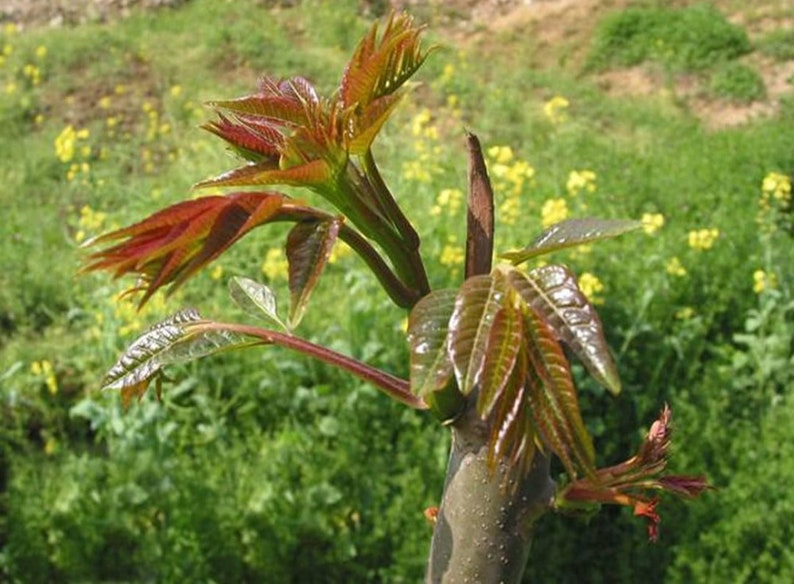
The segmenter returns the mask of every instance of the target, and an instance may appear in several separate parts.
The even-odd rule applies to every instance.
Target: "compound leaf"
[[[233,332],[216,329],[203,331],[200,325],[210,322],[203,319],[195,309],[185,309],[151,327],[130,345],[104,377],[101,384],[103,389],[117,389],[121,390],[124,401],[128,402],[132,397],[139,397],[143,395],[151,381],[162,374],[163,365],[190,361],[229,348],[244,346],[261,342],[248,340]]]
[[[464,282],[457,296],[453,313],[450,319],[450,331],[449,350],[460,389],[464,395],[468,395],[479,382],[489,345],[491,328],[496,314],[506,302],[508,288],[506,279],[501,272],[496,271],[489,275],[474,276]]]

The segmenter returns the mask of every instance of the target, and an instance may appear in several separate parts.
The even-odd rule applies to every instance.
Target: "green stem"
[[[385,214],[392,222],[407,244],[413,249],[418,249],[420,245],[420,239],[415,229],[397,204],[394,198],[382,177],[373,156],[370,148],[362,158],[365,174],[370,178],[374,193]]]
[[[359,224],[359,218],[351,216],[351,220],[364,235],[376,241],[383,249],[391,261],[398,275],[408,287],[413,288],[417,293],[419,299],[430,291],[429,284],[423,262],[418,252],[418,248],[408,244],[405,240],[402,233],[396,230],[395,226],[379,212],[370,210],[369,223],[365,225]],[[363,192],[367,194],[367,198],[376,201],[381,197],[374,194],[375,188],[365,175],[353,165],[349,165],[349,174],[347,183],[350,188],[349,197],[355,197],[357,193]]]

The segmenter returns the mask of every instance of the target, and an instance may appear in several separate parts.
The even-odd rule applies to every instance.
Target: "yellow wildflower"
[[[442,84],[446,84],[450,82],[454,79],[455,73],[455,68],[453,64],[447,63],[444,68],[440,77],[439,78],[439,82]]]
[[[564,220],[569,216],[569,211],[566,200],[561,198],[553,198],[545,201],[541,210],[541,221],[543,228],[548,227]]]
[[[13,52],[13,46],[10,44],[5,44],[3,47],[2,54],[7,57],[11,55]]]
[[[771,289],[775,289],[777,286],[777,278],[775,274],[771,272],[767,273],[765,270],[759,269],[753,272],[753,291],[757,294],[761,294],[764,290]]]
[[[77,224],[82,228],[92,231],[99,231],[102,227],[106,218],[106,213],[93,210],[90,206],[84,205],[80,210],[80,217]]]
[[[214,268],[210,271],[210,275],[211,279],[215,280],[219,280],[222,278],[224,271],[222,265],[218,264],[213,267]]]
[[[775,172],[771,172],[763,179],[762,188],[763,192],[774,197],[776,200],[787,203],[791,200],[791,178],[787,175]]]
[[[333,264],[343,258],[348,256],[352,253],[352,249],[344,242],[339,239],[334,245],[331,251],[328,261],[329,263]]]
[[[262,271],[269,280],[286,279],[288,275],[288,261],[283,252],[280,248],[270,248],[267,253],[264,261],[261,267]]]
[[[57,157],[60,161],[65,163],[71,161],[74,156],[75,148],[75,143],[77,139],[76,133],[74,128],[71,124],[66,126],[56,138],[54,144]]]
[[[571,196],[575,196],[584,191],[591,193],[595,192],[596,188],[596,173],[590,170],[582,170],[580,171],[574,170],[569,173],[569,177],[566,184],[567,191]]]
[[[646,234],[651,235],[665,225],[665,217],[660,213],[644,213],[641,218],[642,227]]]
[[[432,176],[427,168],[427,164],[419,160],[405,161],[403,167],[403,176],[408,180],[414,180],[418,182],[430,183],[432,180]]]
[[[670,275],[678,277],[682,277],[686,275],[687,271],[680,261],[678,257],[674,257],[666,262],[665,267],[665,271]]]
[[[3,25],[3,33],[7,36],[13,36],[17,34],[19,30],[17,25],[13,22],[9,22]]]
[[[497,146],[490,147],[487,151],[488,157],[498,164],[506,165],[512,161],[514,157],[514,154],[512,150],[509,146]]]
[[[598,297],[598,294],[604,290],[604,285],[594,274],[587,272],[583,272],[578,278],[578,284],[581,291],[588,299],[592,304],[599,304],[603,303],[603,299]]]
[[[182,88],[181,86],[177,84],[178,85],[173,85],[170,89],[170,94],[172,97],[176,97],[180,96],[182,92]]]
[[[690,231],[688,235],[688,244],[693,249],[701,251],[711,249],[720,234],[718,229],[714,228],[707,228],[703,229]]]
[[[58,448],[58,442],[55,437],[51,436],[46,439],[44,446],[44,453],[49,456],[53,455],[57,452]]]
[[[58,393],[58,385],[56,376],[51,362],[45,359],[40,361],[34,361],[31,365],[31,373],[36,377],[43,379],[51,395],[54,395]]]
[[[544,104],[543,111],[547,118],[554,124],[559,124],[564,122],[567,118],[566,111],[570,104],[566,98],[558,95],[552,98]]]
[[[682,320],[688,320],[694,316],[695,312],[692,307],[687,306],[680,309],[675,313],[675,318]]]
[[[430,214],[436,216],[440,215],[446,208],[449,215],[453,215],[458,212],[462,205],[463,193],[458,189],[443,189],[436,198],[436,204],[431,209]]]
[[[440,263],[445,266],[452,267],[458,266],[462,264],[465,258],[464,250],[462,248],[457,242],[457,238],[451,235],[442,249],[439,260]]]
[[[35,52],[36,57],[41,60],[45,58],[47,54],[47,47],[42,45],[41,45],[39,46],[38,46]]]
[[[12,82],[8,82],[5,86],[5,93],[9,95],[13,95],[17,90],[17,86],[16,83]]]
[[[41,78],[41,73],[40,69],[36,66],[32,64],[26,64],[23,68],[22,72],[24,76],[28,79],[33,86],[39,85]]]
[[[508,225],[514,225],[517,221],[520,215],[520,201],[518,196],[508,196],[501,204],[498,210],[501,222]]]
[[[413,135],[417,137],[423,135],[425,128],[431,119],[431,113],[429,109],[424,108],[414,117],[411,123],[411,130]]]

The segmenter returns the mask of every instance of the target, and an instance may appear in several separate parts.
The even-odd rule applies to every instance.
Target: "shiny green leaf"
[[[162,367],[168,364],[190,361],[219,351],[224,349],[249,345],[253,342],[231,331],[217,330],[203,330],[199,327],[206,322],[195,309],[186,309],[153,326],[145,332],[129,346],[105,376],[102,382],[102,389],[120,389],[126,402],[134,396],[140,397],[146,390],[150,382],[162,373]]]
[[[433,291],[418,302],[411,311],[408,324],[408,338],[410,354],[410,383],[412,393],[421,397],[425,397],[446,387],[452,376],[452,364],[448,352],[448,339],[449,323],[455,304],[456,291],[448,289]]]
[[[627,220],[616,220],[589,218],[583,219],[571,219],[555,224],[547,229],[529,245],[523,249],[501,253],[499,257],[506,259],[517,265],[537,256],[559,250],[613,237],[638,229],[643,225],[639,221]]]
[[[274,292],[266,285],[245,277],[235,276],[229,280],[230,295],[236,304],[250,315],[287,330],[286,326],[278,316],[276,296]]]

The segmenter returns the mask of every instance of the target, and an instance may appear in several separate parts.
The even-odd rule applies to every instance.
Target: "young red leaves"
[[[290,282],[293,299],[291,320],[298,322],[342,223],[346,219],[345,231],[338,233],[361,255],[398,305],[409,307],[430,290],[416,234],[384,184],[370,152],[371,143],[399,99],[404,84],[427,58],[419,43],[420,30],[406,15],[392,15],[380,36],[376,25],[364,39],[347,67],[338,91],[331,97],[320,96],[311,82],[299,76],[284,80],[264,78],[255,94],[236,99],[211,102],[219,118],[204,127],[227,142],[245,159],[246,164],[197,185],[202,186],[241,187],[279,184],[309,188],[329,201],[343,216],[326,222],[327,212],[305,205],[301,213],[280,208],[287,197],[278,193],[232,193],[224,197],[209,197],[174,205],[136,224],[101,237],[93,243],[122,242],[91,255],[88,270],[107,269],[119,276],[128,272],[142,275],[143,303],[159,288],[170,283],[172,290],[227,249],[251,228],[270,220],[288,219],[300,222],[310,216],[318,226],[337,225],[322,238],[314,236],[299,244],[300,228],[286,250],[292,254]],[[311,246],[320,241],[320,247],[305,255]]]
[[[672,432],[670,408],[666,405],[652,425],[635,456],[622,463],[597,470],[594,476],[582,478],[571,482],[556,497],[556,506],[563,511],[570,508],[578,508],[583,505],[608,503],[628,506],[633,508],[635,516],[644,516],[648,521],[648,532],[650,541],[657,541],[660,516],[656,510],[659,501],[657,497],[651,497],[647,494],[656,490],[687,498],[697,497],[704,491],[711,488],[703,476],[662,476],[661,472],[665,471]]]
[[[187,279],[220,255],[234,243],[253,228],[274,219],[278,214],[287,198],[283,195],[270,192],[241,192],[222,196],[212,196],[178,203],[156,213],[140,222],[104,235],[91,242],[97,244],[121,240],[121,242],[90,255],[86,271],[103,269],[111,271],[117,277],[127,273],[138,274],[142,280],[135,289],[144,289],[141,305],[159,288],[170,284],[172,291]]]
[[[391,15],[379,39],[377,25],[373,27],[360,43],[346,68],[340,84],[339,98],[345,109],[354,111],[347,146],[352,153],[362,154],[368,151],[373,139],[393,110],[402,95],[403,86],[423,64],[428,53],[421,50],[420,41],[421,29],[415,26],[411,17],[403,13]]]

